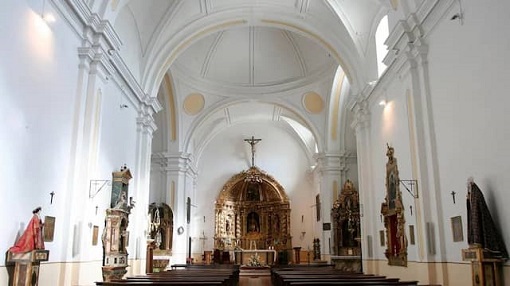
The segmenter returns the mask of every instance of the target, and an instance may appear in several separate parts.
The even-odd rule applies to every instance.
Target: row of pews
[[[284,268],[273,268],[271,276],[273,286],[299,286],[312,285],[316,286],[335,285],[361,285],[372,286],[376,285],[381,286],[389,285],[410,286],[416,286],[418,281],[401,281],[397,278],[389,278],[385,276],[356,273],[352,273],[342,272],[333,268],[325,267],[288,267]]]
[[[147,274],[128,277],[125,279],[114,280],[106,282],[96,282],[97,286],[101,285],[105,286],[122,285],[126,286],[145,285],[187,285],[191,286],[195,285],[228,286],[238,286],[239,282],[239,267],[234,265],[211,265],[213,266],[187,267],[186,268]]]

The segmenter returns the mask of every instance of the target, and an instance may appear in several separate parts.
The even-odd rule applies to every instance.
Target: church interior
[[[94,285],[100,281],[195,265],[236,265],[252,271],[285,265],[329,266],[339,271],[394,277],[424,285],[510,285],[510,268],[506,247],[510,242],[510,228],[505,227],[504,217],[510,217],[509,198],[506,191],[510,185],[510,131],[504,109],[510,104],[510,38],[507,33],[509,1],[439,0],[5,0],[0,5],[0,114],[3,123],[0,134],[0,175],[3,181],[0,244],[6,255],[0,266],[0,285]]]

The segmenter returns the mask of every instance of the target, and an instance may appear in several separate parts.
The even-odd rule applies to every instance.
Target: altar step
[[[261,276],[270,276],[271,274],[271,268],[267,266],[258,267],[242,266],[241,265],[239,275],[242,276],[258,277]]]

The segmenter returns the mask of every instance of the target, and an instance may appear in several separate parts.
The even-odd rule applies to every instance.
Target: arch
[[[184,152],[189,153],[194,153],[196,161],[199,161],[202,152],[205,147],[215,135],[228,126],[226,123],[229,120],[224,117],[229,115],[224,115],[218,119],[213,119],[213,116],[221,112],[225,113],[225,109],[241,104],[247,103],[254,104],[250,99],[232,99],[232,98],[218,103],[212,107],[210,111],[199,116],[192,126],[188,127],[189,132],[186,134],[183,145]],[[321,152],[324,148],[322,141],[316,139],[321,137],[318,131],[310,121],[298,111],[288,106],[284,106],[276,100],[264,100],[258,103],[261,104],[265,104],[282,109],[278,112],[276,111],[270,116],[268,114],[266,119],[274,121],[274,117],[282,117],[282,111],[288,112],[284,115],[300,123],[312,133],[317,149]],[[207,135],[197,141],[201,142],[198,148],[193,148],[192,143],[195,139],[201,135],[200,128],[207,128]],[[308,150],[306,142],[303,142],[302,138],[298,136],[300,142],[307,153],[309,161],[313,161],[313,154]],[[215,130],[211,130],[211,126],[204,126],[208,122],[215,122],[219,128]],[[294,129],[292,129],[294,135],[296,134]],[[225,123],[220,126],[221,122]]]
[[[147,56],[146,63],[160,63],[156,65],[146,65],[142,78],[144,88],[152,97],[163,77],[179,54],[195,42],[215,32],[235,27],[252,25],[273,27],[294,32],[308,38],[317,43],[332,54],[349,77],[351,84],[356,85],[361,82],[359,75],[360,71],[358,67],[362,67],[360,57],[352,41],[345,41],[348,36],[337,32],[343,29],[335,29],[336,33],[328,26],[320,27],[320,23],[315,22],[312,26],[309,21],[302,21],[300,15],[288,11],[277,6],[273,7],[256,7],[248,14],[244,9],[227,9],[199,19],[180,29],[173,34],[165,37],[161,34],[170,23],[169,19],[166,24],[158,27],[160,35],[153,37],[162,39],[159,44],[153,42],[147,50]]]

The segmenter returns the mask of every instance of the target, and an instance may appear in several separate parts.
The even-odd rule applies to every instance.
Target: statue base
[[[471,261],[472,271],[472,277],[473,285],[480,286],[503,286],[503,274],[502,267],[505,260],[498,251],[490,251],[481,247],[480,245],[473,244],[467,249],[462,249],[462,257],[464,261]]]

